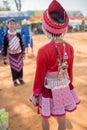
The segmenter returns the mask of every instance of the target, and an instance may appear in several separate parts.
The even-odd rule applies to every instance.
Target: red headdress
[[[55,0],[53,0],[49,6],[48,9],[45,10],[43,14],[43,25],[44,29],[50,33],[55,34],[61,34],[65,31],[69,21],[68,15],[67,14],[63,7]],[[56,14],[56,18],[55,16]]]

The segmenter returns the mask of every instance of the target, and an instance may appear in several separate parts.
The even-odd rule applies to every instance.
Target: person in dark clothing
[[[14,19],[10,19],[8,22],[8,25],[9,29],[7,33],[7,34],[4,35],[3,38],[2,52],[2,56],[3,58],[4,64],[7,64],[6,58],[7,60],[7,53],[8,55],[9,61],[12,75],[12,79],[13,79],[14,86],[18,86],[18,84],[17,80],[19,80],[20,84],[24,84],[23,77],[23,59],[25,55],[25,48],[23,43],[22,40],[20,33],[16,33],[15,29],[16,25],[16,23]]]

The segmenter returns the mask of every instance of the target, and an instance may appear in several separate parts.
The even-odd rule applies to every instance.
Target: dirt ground
[[[6,112],[7,110],[9,113],[9,126],[10,130],[41,130],[41,124],[40,115],[37,115],[36,110],[29,100],[29,98],[32,92],[32,86],[34,78],[35,70],[35,66],[37,52],[40,47],[47,43],[48,40],[45,35],[33,35],[34,47],[34,52],[32,56],[31,50],[30,47],[24,61],[24,77],[25,85],[21,85],[17,87],[14,87],[11,78],[11,76],[9,64],[5,66],[0,58],[0,88],[2,88],[2,91],[0,91],[0,108],[6,108]],[[87,130],[87,32],[83,32],[81,33],[67,33],[64,38],[66,40],[71,43],[74,48],[75,52],[74,65],[74,79],[73,83],[81,101],[80,106],[79,104],[77,110],[71,113],[67,113],[67,130]],[[57,130],[57,124],[56,119],[52,117],[52,118],[49,119],[51,127],[51,129],[49,130]]]

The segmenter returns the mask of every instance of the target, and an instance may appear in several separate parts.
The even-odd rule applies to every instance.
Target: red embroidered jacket
[[[36,94],[40,94],[44,85],[44,79],[47,72],[54,72],[58,71],[58,67],[57,56],[55,48],[55,44],[52,40],[51,42],[47,44],[41,48],[39,50],[37,56],[36,67],[35,80],[34,78],[33,93]],[[65,42],[66,46],[66,51],[68,55],[68,73],[70,78],[70,82],[71,81],[69,85],[71,90],[72,89],[74,88],[72,84],[73,76],[73,64],[74,52],[73,47],[69,44]],[[60,44],[57,44],[59,49],[58,48],[61,58],[63,58],[63,47],[62,43],[58,43]]]

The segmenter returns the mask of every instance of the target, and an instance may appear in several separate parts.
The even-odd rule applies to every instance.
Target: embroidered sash
[[[8,52],[12,54],[20,53],[21,52],[21,48],[19,40],[20,39],[16,36],[15,35],[9,43]]]

